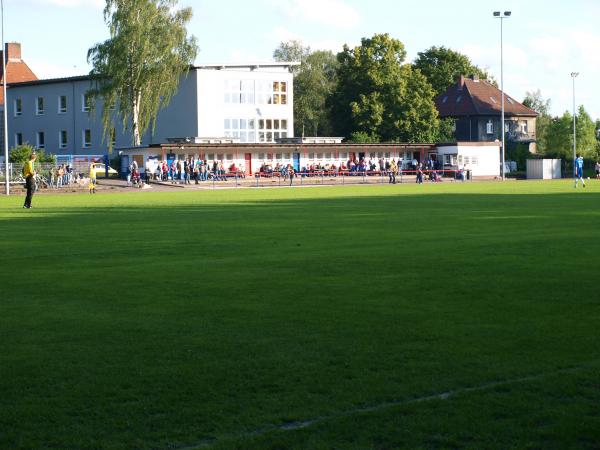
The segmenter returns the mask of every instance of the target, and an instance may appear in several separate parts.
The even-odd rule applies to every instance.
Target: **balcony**
[[[536,141],[536,133],[534,132],[511,131],[510,131],[507,134],[507,139],[514,142],[529,142]]]

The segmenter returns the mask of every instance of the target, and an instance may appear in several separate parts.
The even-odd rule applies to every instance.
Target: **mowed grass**
[[[564,182],[523,182],[187,192],[36,196],[33,210],[21,210],[22,197],[0,198],[1,261],[0,272],[0,449],[312,449],[595,449],[600,448],[600,188],[593,180],[585,191]]]

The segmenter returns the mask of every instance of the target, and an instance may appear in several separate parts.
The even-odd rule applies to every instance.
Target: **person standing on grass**
[[[95,194],[96,192],[96,188],[95,190],[96,184],[96,170],[95,163],[91,163],[90,165],[89,178],[90,176],[89,187],[90,194]]]
[[[416,183],[418,184],[422,184],[423,182],[423,172],[420,163],[417,163],[416,170]]]
[[[394,159],[393,159],[390,165],[389,172],[389,184],[396,184],[396,179],[397,167]]]
[[[34,163],[36,159],[36,153],[33,151],[28,162],[26,162],[23,168],[23,175],[25,179],[26,187],[27,192],[23,208],[28,209],[32,208],[31,204],[34,191],[34,180],[35,174],[34,167]]]
[[[600,161],[597,161],[595,165],[595,167],[596,179],[600,179]]]
[[[294,169],[290,163],[288,166],[288,168],[287,173],[289,177],[289,185],[292,186],[293,184],[293,180],[295,176],[295,172]]]
[[[584,188],[586,187],[585,182],[583,179],[583,174],[584,160],[582,156],[578,155],[577,159],[575,161],[576,176],[575,183],[575,188],[577,188],[580,179]]]

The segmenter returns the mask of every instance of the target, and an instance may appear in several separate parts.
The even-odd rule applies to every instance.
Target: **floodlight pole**
[[[577,176],[576,165],[576,161],[577,157],[576,152],[576,108],[575,85],[575,81],[579,74],[578,72],[572,72],[571,74],[573,86],[573,91],[572,89],[573,95],[573,175],[575,180]]]
[[[501,36],[500,42],[501,44],[501,50],[500,54],[501,58],[501,132],[502,140],[501,163],[501,175],[503,182],[505,179],[505,102],[504,87],[503,64],[503,20],[508,18],[512,15],[511,11],[505,11],[502,15],[499,11],[495,11],[493,14],[495,18],[500,19],[501,27],[500,26]]]
[[[9,168],[8,147],[8,137],[7,114],[7,91],[6,86],[7,82],[6,61],[6,57],[7,59],[4,37],[4,13],[3,0],[0,0],[1,20],[2,29],[1,33],[2,49],[3,87],[4,105],[3,104],[4,144],[5,174],[5,192],[7,196],[10,195]]]

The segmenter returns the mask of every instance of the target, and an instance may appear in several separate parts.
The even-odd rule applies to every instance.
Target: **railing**
[[[399,170],[394,173],[388,170],[380,171],[317,170],[312,171],[297,172],[290,178],[289,174],[278,172],[258,172],[254,174],[256,187],[271,186],[275,184],[282,185],[286,183],[290,185],[335,185],[358,184],[412,183],[417,182],[418,170]],[[453,169],[449,170],[422,170],[421,182],[472,179],[470,171],[464,170]]]
[[[508,139],[514,141],[518,142],[527,141],[532,141],[536,140],[536,133],[534,132],[530,132],[510,131],[512,132],[507,133]]]

